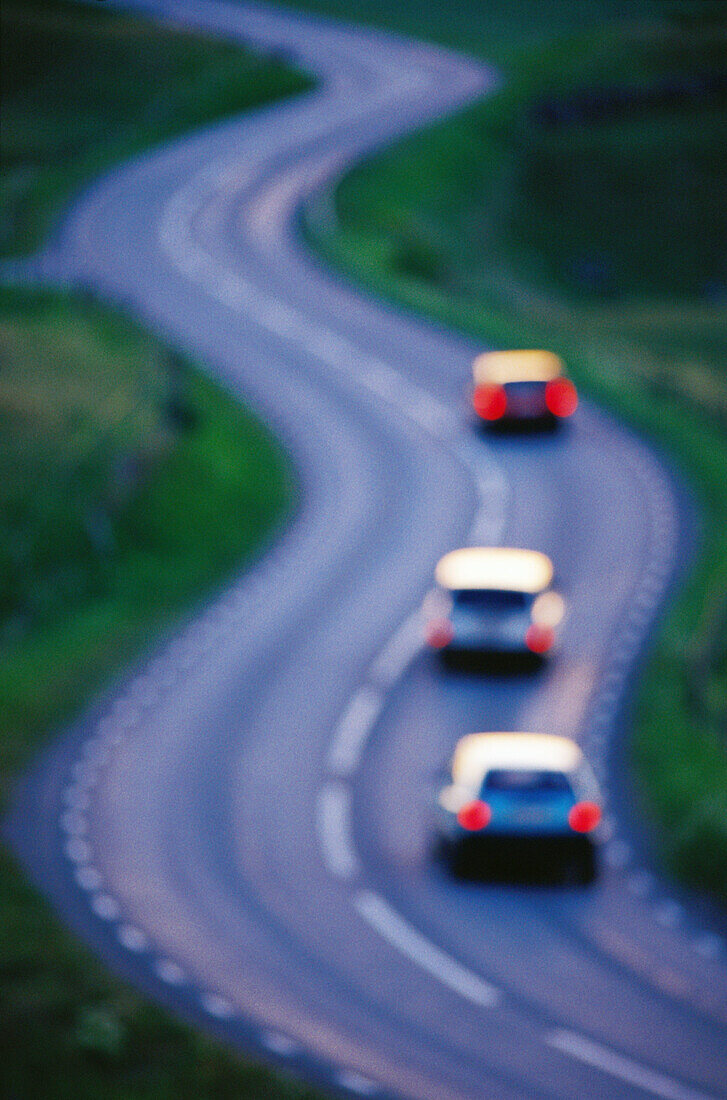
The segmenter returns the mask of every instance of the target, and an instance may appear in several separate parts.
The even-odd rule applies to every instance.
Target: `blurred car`
[[[593,834],[601,819],[601,799],[594,774],[576,743],[566,738],[538,733],[474,733],[461,738],[456,747],[451,765],[451,779],[438,795],[439,827],[442,847],[454,873],[485,872],[493,866],[515,871],[526,858],[534,870],[567,869],[580,884],[592,881],[596,871],[596,849]]]
[[[431,648],[447,653],[531,655],[543,658],[552,651],[556,638],[555,629],[563,617],[565,605],[561,596],[552,589],[553,567],[549,557],[537,551],[505,548],[468,547],[452,551],[440,560],[435,571],[436,588],[428,594],[424,604],[426,641]]]
[[[509,350],[484,353],[476,357],[473,363],[473,407],[479,418],[489,424],[553,424],[568,418],[574,413],[578,403],[577,393],[571,380],[566,377],[563,361],[555,353],[542,350]]]

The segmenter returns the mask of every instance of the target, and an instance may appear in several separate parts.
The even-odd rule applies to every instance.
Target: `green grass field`
[[[727,116],[724,112],[727,30],[724,7],[681,4],[636,3],[628,5],[450,4],[423,8],[410,2],[384,9],[342,0],[307,0],[305,8],[366,16],[497,60],[505,77],[501,91],[455,118],[397,145],[354,171],[336,190],[334,224],[310,207],[307,235],[330,261],[377,292],[499,346],[550,346],[564,355],[581,388],[664,445],[688,475],[706,517],[702,560],[666,620],[638,693],[632,749],[637,783],[666,864],[688,882],[727,903],[727,478],[727,220],[722,196],[727,192]],[[717,73],[723,82],[714,90],[707,82]]]
[[[265,547],[295,505],[295,479],[286,457],[262,426],[191,364],[110,310],[63,294],[0,288],[0,492],[0,813],[7,804],[14,782],[57,727],[70,718],[179,618]],[[0,190],[0,251],[19,252],[36,246],[71,193],[103,166],[196,124],[309,86],[308,79],[284,66],[229,46],[61,0],[7,0],[2,7],[2,112]],[[111,975],[66,931],[4,850],[0,855],[0,1058],[3,1096],[55,1100],[178,1100],[185,1097],[314,1100],[314,1092],[237,1057],[141,998]]]

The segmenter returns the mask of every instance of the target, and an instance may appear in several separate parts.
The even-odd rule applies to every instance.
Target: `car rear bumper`
[[[445,850],[454,872],[475,875],[506,877],[519,877],[523,874],[548,877],[549,872],[560,874],[565,866],[578,865],[592,871],[595,865],[596,846],[591,837],[572,833],[499,833],[458,836],[445,841]]]
[[[507,412],[501,417],[496,420],[488,420],[482,417],[477,418],[478,424],[489,433],[494,432],[510,433],[531,431],[535,432],[543,431],[547,432],[556,430],[558,426],[567,422],[567,418],[558,417],[547,410],[535,413],[513,413]]]
[[[550,651],[542,654],[532,653],[524,644],[519,648],[499,648],[491,644],[478,646],[461,644],[456,639],[448,645],[438,650],[441,661],[449,668],[476,671],[515,673],[535,670],[543,665],[548,659]]]

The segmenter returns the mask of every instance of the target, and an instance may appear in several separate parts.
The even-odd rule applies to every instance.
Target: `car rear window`
[[[523,794],[529,796],[540,794],[572,794],[572,789],[568,779],[562,772],[535,770],[513,769],[494,769],[489,772],[483,782],[483,792],[505,792],[513,794]]]
[[[515,392],[524,394],[541,394],[546,384],[546,380],[530,381],[526,381],[517,380],[504,383],[508,392]]]
[[[490,610],[514,610],[526,608],[528,601],[531,597],[527,593],[516,591],[488,590],[475,589],[456,590],[453,595],[456,606]]]

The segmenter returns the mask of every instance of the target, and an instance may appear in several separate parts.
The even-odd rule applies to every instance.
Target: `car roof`
[[[564,363],[555,353],[544,350],[529,349],[486,352],[477,356],[473,363],[473,373],[475,386],[490,383],[503,385],[512,382],[545,382],[564,374]]]
[[[443,557],[436,566],[435,579],[441,587],[451,590],[489,590],[514,591],[535,594],[547,588],[552,581],[553,567],[549,558],[540,552],[522,549],[495,547],[468,547],[452,551]]]
[[[469,785],[478,785],[491,769],[547,771],[571,773],[583,762],[583,754],[576,743],[564,737],[539,733],[475,733],[464,736],[457,744],[452,763],[452,777],[454,782]]]

